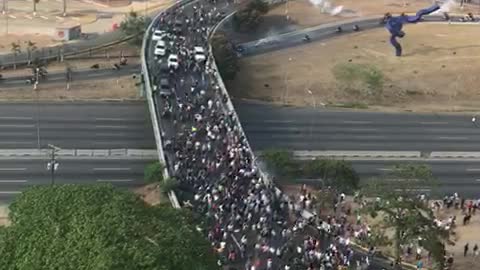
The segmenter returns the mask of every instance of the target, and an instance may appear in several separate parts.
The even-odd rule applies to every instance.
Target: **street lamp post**
[[[55,172],[58,168],[59,164],[56,159],[56,152],[62,148],[60,148],[52,144],[48,144],[49,148],[51,148],[51,158],[49,162],[47,164],[47,170],[49,170],[51,174],[51,185],[53,186],[55,182]]]

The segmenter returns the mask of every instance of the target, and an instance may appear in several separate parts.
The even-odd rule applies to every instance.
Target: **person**
[[[305,42],[306,41],[310,41],[310,37],[307,33],[304,37]]]
[[[466,243],[464,247],[464,257],[466,257],[469,249],[469,243]]]
[[[475,244],[473,250],[474,255],[476,258],[479,254],[478,248],[479,249],[477,244]]]

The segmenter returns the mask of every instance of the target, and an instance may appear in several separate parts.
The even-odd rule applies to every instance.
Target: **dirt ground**
[[[8,216],[9,212],[8,205],[1,205],[0,208],[0,226],[6,226],[10,225],[10,222]]]
[[[163,203],[168,203],[168,198],[165,198],[157,184],[151,184],[144,186],[135,190],[134,189],[134,193],[138,195],[148,204],[153,206],[156,205]]]
[[[240,60],[240,70],[235,80],[229,83],[229,89],[233,97],[269,101],[277,103],[304,106],[356,103],[366,104],[371,109],[395,111],[476,111],[480,102],[479,91],[477,87],[480,83],[480,77],[475,74],[476,67],[480,67],[480,39],[472,38],[480,36],[480,27],[472,25],[454,25],[434,23],[425,23],[405,26],[406,37],[400,40],[405,54],[400,58],[394,56],[394,50],[388,42],[388,34],[381,28],[317,42]],[[336,64],[368,64],[382,70],[384,77],[383,91],[376,95],[367,94],[361,89],[351,90],[339,87],[339,82],[331,71]]]

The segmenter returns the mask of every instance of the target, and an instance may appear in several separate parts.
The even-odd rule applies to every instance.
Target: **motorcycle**
[[[308,36],[310,35],[305,35],[303,39],[304,42],[310,42],[311,40],[312,39]]]

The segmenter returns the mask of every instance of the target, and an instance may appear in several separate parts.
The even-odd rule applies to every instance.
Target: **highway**
[[[148,160],[135,160],[121,159],[113,160],[91,159],[58,159],[59,166],[55,174],[55,184],[81,184],[104,183],[110,183],[122,188],[133,188],[138,187],[145,183],[143,179],[143,172],[146,165],[152,161]],[[43,160],[21,159],[0,159],[0,203],[8,203],[18,194],[24,189],[32,185],[42,185],[51,184],[51,173],[46,169],[47,157]]]
[[[256,151],[272,148],[284,148],[294,150],[381,150],[391,151],[395,150],[412,151],[480,151],[480,123],[473,124],[471,115],[393,113],[335,110],[320,108],[307,108],[285,107],[261,103],[235,101],[235,107],[250,143]]]
[[[112,68],[95,70],[93,69],[87,69],[75,70],[72,72],[73,84],[77,81],[93,80],[100,79],[112,78],[129,75],[138,74],[140,70],[140,65],[128,65],[126,66],[122,66],[120,70],[113,70]],[[30,78],[30,76],[8,76],[4,75],[4,80],[0,80],[0,89],[6,89],[16,87],[32,87],[26,84],[26,80]],[[48,73],[48,80],[41,80],[40,85],[55,83],[66,83],[66,76],[64,72],[56,72],[54,73]]]
[[[150,121],[146,105],[142,102],[106,102],[72,103],[66,102],[64,103],[31,103],[15,104],[9,103],[0,105],[0,149],[39,148],[47,148],[48,144],[53,144],[61,148],[74,149],[104,149],[123,148],[154,149],[155,145]]]

